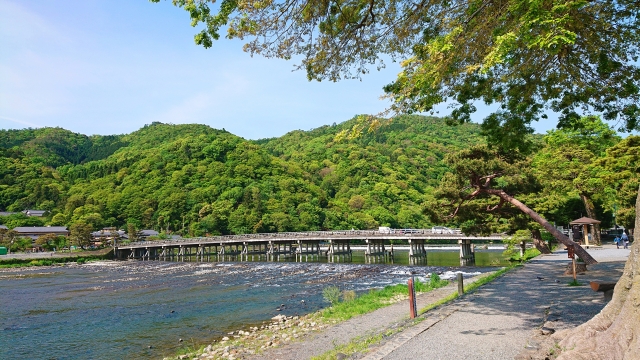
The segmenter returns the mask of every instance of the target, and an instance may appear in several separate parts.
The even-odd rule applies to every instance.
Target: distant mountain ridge
[[[52,225],[69,225],[76,222],[85,222],[97,229],[103,226],[122,226],[132,222],[139,227],[188,232],[193,235],[280,231],[295,231],[336,228],[370,228],[378,226],[409,227],[425,227],[430,225],[421,210],[421,204],[446,169],[441,160],[446,153],[484,141],[479,134],[479,125],[467,124],[455,127],[447,126],[442,119],[412,115],[399,117],[355,138],[336,142],[336,135],[358,124],[356,119],[307,131],[293,131],[281,137],[251,141],[205,125],[177,125],[153,123],[130,134],[103,136],[85,136],[59,128],[0,130],[0,209],[18,211],[28,208],[49,210],[47,222]]]

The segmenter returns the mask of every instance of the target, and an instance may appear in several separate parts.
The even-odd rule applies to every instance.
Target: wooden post
[[[408,281],[409,307],[410,305],[410,318],[413,319],[417,316],[417,310],[415,288],[413,275]]]
[[[570,247],[566,250],[568,250],[568,257],[572,259],[572,264],[573,276],[574,282],[577,282],[576,271],[576,264],[574,248],[572,247]]]
[[[585,244],[588,250],[590,244],[589,243],[589,237],[588,239],[589,232],[589,228],[587,224],[584,224],[583,227],[583,233]]]
[[[458,291],[458,295],[461,296],[464,294],[463,276],[461,272],[458,272],[457,275]]]

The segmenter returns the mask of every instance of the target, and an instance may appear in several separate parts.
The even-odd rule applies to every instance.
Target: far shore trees
[[[78,222],[71,225],[69,231],[69,239],[72,244],[77,246],[85,250],[90,244],[92,237],[91,233],[93,229],[90,225],[82,222]]]

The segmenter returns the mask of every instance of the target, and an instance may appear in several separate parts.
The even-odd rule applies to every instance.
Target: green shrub
[[[341,293],[340,289],[336,286],[329,286],[331,287],[324,288],[323,291],[323,299],[331,304],[332,306],[338,304],[340,301]]]
[[[518,260],[520,257],[520,246],[521,242],[531,241],[531,232],[528,230],[517,230],[513,236],[504,239],[503,242],[506,246],[506,248],[503,254],[508,257],[514,260]]]
[[[447,284],[448,282],[445,280],[443,285],[443,282],[437,273],[432,273],[430,277],[429,283],[431,287],[432,288],[436,288],[441,287]]]
[[[344,290],[342,293],[342,300],[345,302],[347,302],[355,300],[356,296],[356,294],[354,290]]]

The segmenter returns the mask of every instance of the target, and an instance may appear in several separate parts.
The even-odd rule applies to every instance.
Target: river
[[[180,347],[206,344],[230,331],[260,324],[277,314],[293,315],[310,313],[327,305],[322,298],[322,288],[331,285],[358,291],[404,282],[412,273],[420,279],[432,272],[451,277],[452,271],[461,270],[469,274],[488,271],[504,264],[500,251],[480,251],[476,253],[476,266],[460,268],[457,251],[428,251],[427,266],[408,266],[407,253],[397,250],[395,264],[364,264],[364,255],[355,250],[352,263],[238,262],[209,263],[179,262],[105,261],[59,266],[0,270],[0,359],[150,359],[173,355]]]

